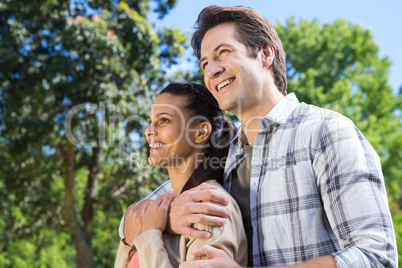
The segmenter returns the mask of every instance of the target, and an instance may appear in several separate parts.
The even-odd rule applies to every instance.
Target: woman
[[[167,167],[173,190],[176,196],[185,191],[206,182],[226,194],[229,201],[227,207],[230,213],[223,227],[216,227],[200,225],[194,227],[201,230],[209,231],[211,235],[209,239],[198,239],[183,235],[173,235],[164,231],[166,227],[168,209],[173,196],[169,193],[162,196],[153,201],[145,200],[137,203],[133,208],[135,213],[130,215],[131,219],[126,219],[126,223],[134,227],[141,225],[141,235],[135,239],[133,249],[127,255],[128,247],[121,244],[118,252],[115,267],[139,267],[143,268],[178,267],[181,262],[198,259],[189,252],[204,245],[209,245],[225,250],[239,265],[247,265],[247,243],[240,211],[235,201],[221,186],[225,161],[232,132],[232,128],[211,93],[203,86],[196,84],[186,84],[172,83],[162,90],[153,103],[150,114],[150,124],[145,132],[150,148],[150,155],[147,161],[152,165]]]

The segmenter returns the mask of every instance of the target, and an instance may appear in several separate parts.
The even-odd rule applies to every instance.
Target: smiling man
[[[243,7],[226,7],[210,6],[200,12],[192,40],[192,45],[204,74],[205,84],[217,100],[221,108],[236,115],[242,124],[231,144],[224,174],[224,185],[240,206],[249,246],[249,266],[260,267],[285,266],[308,267],[397,267],[396,241],[386,195],[379,157],[366,139],[350,120],[337,113],[299,102],[294,93],[286,94],[286,67],[285,54],[280,39],[271,24],[254,9]],[[200,187],[183,194],[172,202],[170,213],[170,231],[198,237],[208,237],[209,234],[190,228],[196,223],[222,225],[226,211],[202,200],[224,203],[221,196],[211,189]],[[224,251],[205,246],[192,253],[197,256],[205,256],[205,260],[182,263],[180,267],[239,267]],[[169,184],[165,184],[152,195],[157,196],[169,189]],[[124,238],[123,229],[129,228],[122,220],[120,235]]]

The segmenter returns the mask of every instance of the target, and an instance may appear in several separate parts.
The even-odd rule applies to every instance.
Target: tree
[[[1,164],[0,172],[1,210],[5,216],[0,222],[5,232],[1,233],[0,261],[12,245],[17,253],[22,247],[17,241],[30,241],[33,255],[38,259],[57,240],[59,244],[70,243],[74,244],[77,267],[109,266],[94,253],[93,249],[102,250],[101,246],[92,244],[94,227],[99,219],[109,219],[122,214],[122,202],[131,202],[162,181],[161,175],[140,162],[147,154],[143,146],[144,140],[137,137],[143,129],[153,94],[153,90],[163,83],[163,66],[170,66],[184,50],[187,38],[177,29],[167,28],[156,32],[147,21],[149,0],[133,1],[69,1],[46,0],[14,1],[8,0],[0,4],[0,157]],[[155,0],[156,10],[161,19],[176,4],[176,0]],[[60,236],[68,230],[70,237]]]

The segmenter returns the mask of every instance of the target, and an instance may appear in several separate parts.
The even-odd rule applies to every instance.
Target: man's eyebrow
[[[223,46],[230,46],[229,44],[223,43],[219,45],[212,51],[215,52],[221,48]],[[206,58],[207,57],[202,57],[199,62],[199,66],[202,68],[201,64],[203,60],[204,61]]]

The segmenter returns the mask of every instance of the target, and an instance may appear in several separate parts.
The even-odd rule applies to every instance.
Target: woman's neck
[[[177,196],[180,194],[184,186],[187,182],[190,177],[198,166],[198,165],[202,163],[204,157],[204,153],[195,153],[193,156],[186,159],[174,166],[171,166],[167,167],[168,173],[171,181],[172,187],[174,190],[174,195]]]

